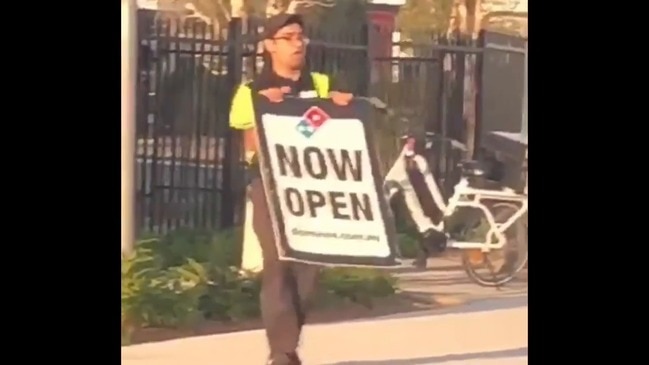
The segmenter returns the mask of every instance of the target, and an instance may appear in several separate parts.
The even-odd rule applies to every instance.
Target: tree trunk
[[[482,6],[482,0],[473,0],[475,1],[474,8],[473,30],[473,37],[476,38],[478,37],[479,33],[482,28],[482,22],[484,14],[483,15]]]
[[[477,85],[476,69],[477,65],[477,55],[467,55],[465,58],[465,68],[464,79],[460,81],[464,83],[463,118],[465,123],[467,152],[465,158],[469,159],[473,158],[476,140],[476,131]],[[481,10],[481,0],[455,0],[452,8],[451,17],[449,24],[448,34],[452,34],[457,31],[464,36],[470,36],[475,39],[479,34],[482,17]]]
[[[461,34],[465,34],[467,30],[467,7],[466,0],[455,0],[453,6],[451,17],[452,17],[449,27],[450,33],[458,30]]]
[[[239,18],[246,19],[248,15],[246,12],[245,1],[243,0],[232,0],[230,1],[231,7],[231,16],[234,17]]]

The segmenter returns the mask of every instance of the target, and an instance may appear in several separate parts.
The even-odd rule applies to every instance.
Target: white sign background
[[[275,190],[283,217],[286,238],[288,246],[297,251],[325,255],[378,257],[385,258],[391,254],[385,225],[376,190],[363,123],[357,119],[329,119],[308,138],[297,131],[296,126],[302,119],[301,117],[264,114],[262,120],[267,145],[276,186]],[[303,150],[310,146],[322,149],[331,148],[337,151],[344,149],[349,151],[362,150],[362,181],[347,180],[343,181],[339,180],[327,157],[327,169],[329,173],[326,179],[321,180],[313,179],[305,172],[301,178],[292,177],[289,168],[287,176],[280,175],[279,161],[275,151],[275,144],[280,144],[286,147],[293,146],[297,148],[300,165],[304,171]],[[333,219],[329,200],[324,207],[317,208],[317,218],[312,218],[308,215],[296,217],[291,214],[284,199],[285,188],[295,188],[302,192],[306,190],[314,190],[326,193],[330,191],[344,192],[345,196],[352,192],[368,194],[374,221]],[[292,233],[294,229],[317,232],[368,236],[372,235],[377,236],[378,240],[332,238],[296,235]],[[349,204],[345,212],[350,212]]]

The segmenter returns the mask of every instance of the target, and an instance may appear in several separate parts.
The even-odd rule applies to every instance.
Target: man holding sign
[[[270,348],[269,365],[297,365],[301,363],[296,351],[302,326],[305,322],[306,307],[315,289],[319,267],[297,262],[281,261],[278,254],[270,212],[262,181],[258,169],[257,156],[259,149],[256,120],[253,104],[253,96],[258,93],[274,103],[283,101],[285,95],[303,98],[330,98],[336,105],[346,105],[353,99],[351,94],[337,91],[327,75],[304,72],[306,48],[309,40],[304,34],[302,17],[295,14],[280,14],[267,19],[264,29],[263,38],[265,63],[263,71],[254,82],[241,85],[235,94],[230,115],[230,124],[232,128],[243,130],[246,159],[254,176],[249,187],[249,195],[253,205],[252,224],[262,250],[263,260],[261,303],[262,316]]]

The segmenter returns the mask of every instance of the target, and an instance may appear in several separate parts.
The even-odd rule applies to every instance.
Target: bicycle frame
[[[460,207],[468,207],[480,209],[484,214],[490,227],[484,241],[480,242],[452,241],[448,241],[448,247],[463,249],[481,249],[484,253],[494,249],[501,249],[506,244],[507,239],[503,233],[510,227],[528,211],[528,202],[527,195],[521,195],[507,189],[502,190],[478,189],[470,187],[467,179],[463,178],[455,187],[454,195],[449,199],[449,203],[444,212],[446,217],[450,216]],[[516,203],[520,204],[516,212],[503,223],[497,223],[488,207],[481,202],[485,200]],[[495,243],[491,238],[495,237]]]
[[[426,185],[436,205],[442,212],[444,217],[449,217],[461,207],[476,208],[482,211],[490,227],[483,241],[447,241],[447,247],[462,249],[479,249],[483,252],[488,252],[495,249],[502,249],[508,241],[504,233],[519,219],[528,211],[527,188],[523,194],[518,194],[510,189],[495,190],[489,189],[478,189],[469,186],[469,182],[466,177],[462,177],[459,183],[455,186],[453,194],[446,204],[424,157],[416,154],[410,157],[414,162],[424,177]],[[411,214],[421,232],[422,230],[419,222],[425,222],[430,227],[447,235],[443,218],[440,222],[431,222],[422,212],[415,193],[407,178],[404,161],[406,149],[405,146],[385,178],[386,195],[389,200],[398,190],[402,191]],[[516,206],[516,212],[503,223],[497,223],[489,208],[483,201],[510,203]]]

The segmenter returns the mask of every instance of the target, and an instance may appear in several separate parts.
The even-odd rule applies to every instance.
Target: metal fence
[[[153,12],[141,11],[139,15],[140,60],[137,136],[137,214],[139,226],[144,231],[162,232],[181,226],[213,228],[231,225],[234,218],[233,202],[237,200],[232,194],[240,193],[233,188],[233,175],[237,174],[237,165],[225,161],[236,161],[232,135],[227,126],[228,107],[232,86],[239,82],[232,71],[232,59],[227,57],[232,46],[227,39],[214,33],[212,28],[198,22],[160,21]]]
[[[476,40],[467,37],[430,35],[427,42],[420,43],[404,42],[392,42],[392,55],[388,57],[372,57],[373,71],[371,93],[385,101],[397,114],[391,124],[395,134],[400,134],[405,129],[415,133],[433,132],[466,145],[468,137],[467,133],[468,119],[476,117],[470,111],[474,110],[475,100],[475,79],[478,75],[475,68],[481,48]],[[428,162],[442,189],[450,189],[457,180],[455,165],[467,153],[448,142],[434,145],[432,155],[435,157]],[[397,156],[398,150],[382,152],[384,159],[390,161]]]
[[[257,43],[258,23],[253,19],[244,25],[239,19],[233,19],[225,31],[218,33],[204,23],[161,20],[151,11],[139,11],[139,62],[137,146],[137,215],[140,232],[163,232],[179,227],[190,227],[214,229],[231,227],[241,223],[245,188],[243,169],[240,159],[240,136],[228,127],[229,106],[236,86],[244,79],[253,79],[262,65]],[[394,43],[380,38],[378,33],[364,23],[335,33],[325,33],[318,29],[307,29],[311,39],[307,59],[309,69],[326,73],[345,81],[347,88],[357,95],[370,95],[382,98],[396,113],[392,118],[380,122],[376,137],[381,139],[381,159],[387,165],[397,148],[397,138],[406,126],[401,122],[404,118],[410,120],[407,127],[436,132],[466,143],[467,109],[477,109],[475,100],[467,103],[467,82],[476,83],[474,79],[467,81],[467,66],[473,67],[478,64],[481,47],[473,41],[459,38],[431,37],[428,44]],[[442,185],[449,185],[452,179],[454,161],[460,157],[455,149],[443,147],[433,165]],[[387,49],[385,42],[399,51],[394,55],[372,53],[373,47]]]
[[[482,134],[496,130],[506,132],[521,132],[524,109],[524,93],[526,89],[526,48],[527,40],[519,37],[489,32],[482,35],[481,41],[484,49],[480,72],[480,97],[478,107]]]

